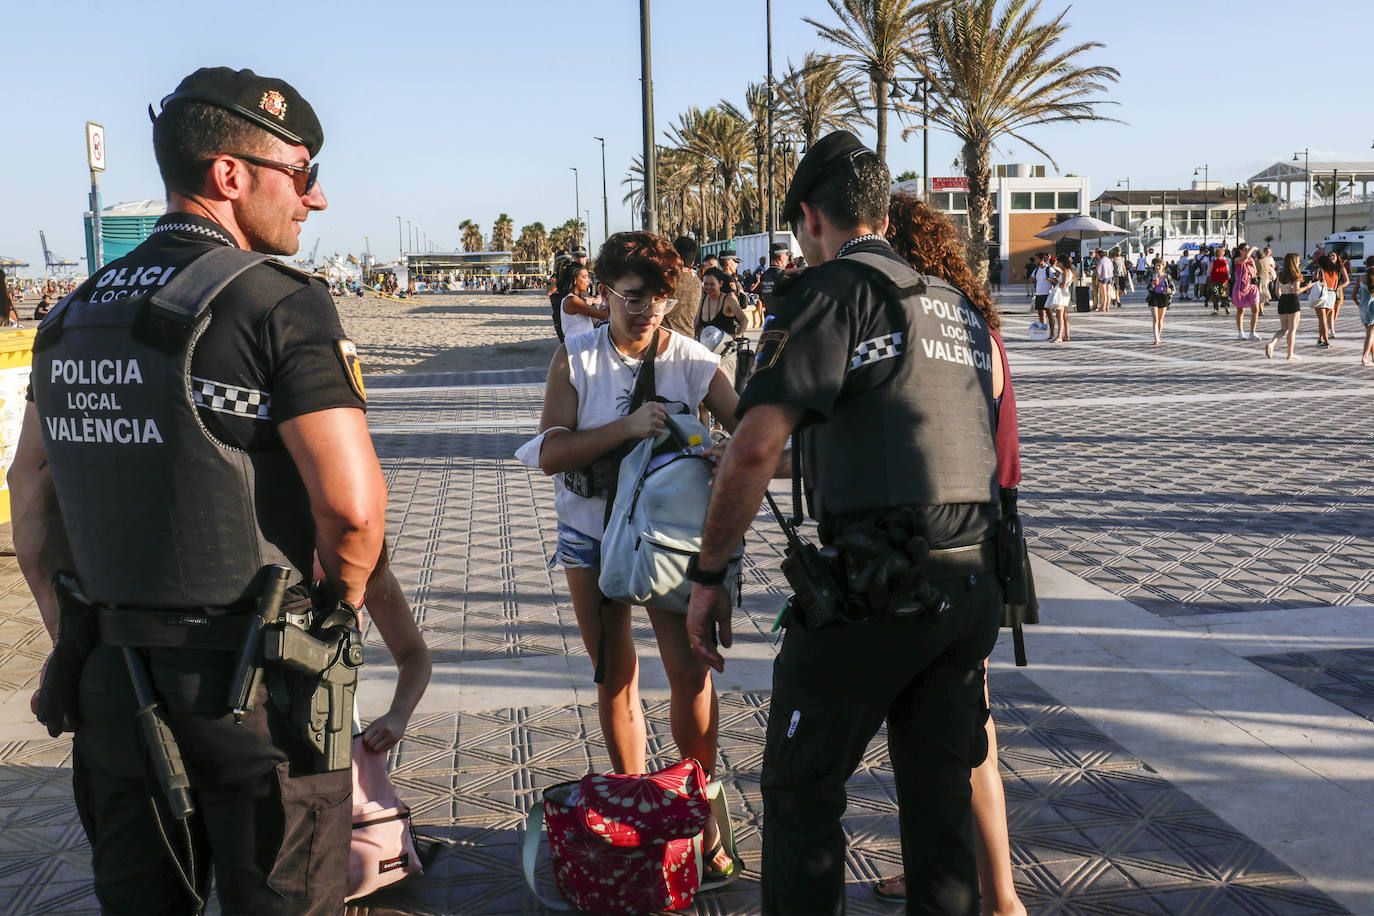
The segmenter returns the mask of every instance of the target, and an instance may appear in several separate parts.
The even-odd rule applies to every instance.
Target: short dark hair
[[[709,260],[720,262],[720,256],[716,253],[706,253],[701,259],[702,264]]]
[[[598,253],[594,269],[601,282],[608,283],[632,273],[646,284],[649,292],[659,296],[666,296],[674,290],[678,273],[682,266],[681,256],[665,237],[642,231],[630,231],[615,233],[607,239]]]
[[[699,244],[691,236],[679,236],[673,240],[673,246],[681,258],[684,265],[689,267],[697,262],[699,251]]]
[[[270,149],[271,137],[267,131],[224,109],[196,101],[177,100],[168,104],[153,125],[153,142],[154,152],[166,191],[185,195],[199,193],[202,189],[208,168],[207,162],[222,153],[260,154]]]
[[[890,174],[885,164],[875,155],[859,155],[851,159],[852,167],[834,167],[816,182],[803,200],[821,212],[838,230],[850,231],[861,225],[875,230],[880,229],[888,213],[890,202]]]

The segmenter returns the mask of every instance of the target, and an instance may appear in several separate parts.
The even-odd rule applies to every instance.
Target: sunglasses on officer
[[[226,153],[225,155],[256,165],[286,170],[291,174],[296,186],[296,190],[299,196],[307,196],[317,184],[319,168],[318,162],[305,166],[298,166],[245,154],[233,153]]]

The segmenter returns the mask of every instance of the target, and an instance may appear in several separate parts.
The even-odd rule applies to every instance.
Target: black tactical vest
[[[849,373],[865,371],[873,384],[856,393],[843,395],[828,420],[806,429],[804,436],[804,474],[813,512],[823,525],[855,513],[905,506],[933,507],[960,504],[996,504],[998,498],[991,337],[983,316],[960,292],[939,279],[921,276],[904,264],[881,256],[857,252],[841,259],[862,264],[863,280],[887,287],[880,335],[859,343],[851,358]]]
[[[267,563],[308,570],[314,531],[299,529],[308,498],[288,452],[244,452],[215,441],[201,423],[193,398],[190,368],[196,342],[211,320],[209,302],[235,278],[267,256],[224,246],[215,248],[159,278],[134,297],[101,301],[94,277],[61,303],[41,326],[35,342],[32,383],[47,456],[77,572],[88,596],[99,603],[153,608],[224,607],[252,598],[258,570]]]

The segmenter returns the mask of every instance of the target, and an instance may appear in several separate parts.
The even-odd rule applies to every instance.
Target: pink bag
[[[534,876],[541,820],[546,824],[555,883],[563,896],[574,908],[587,913],[632,914],[689,908],[701,887],[703,831],[715,807],[731,854],[736,854],[720,783],[710,783],[701,765],[692,758],[648,775],[592,775],[550,787],[528,817],[524,853],[526,879],[537,896]],[[562,910],[558,903],[545,900],[546,905]]]
[[[352,833],[347,901],[362,897],[422,871],[410,822],[410,810],[398,797],[387,772],[385,753],[371,751],[359,735],[353,740],[352,759],[353,793]]]

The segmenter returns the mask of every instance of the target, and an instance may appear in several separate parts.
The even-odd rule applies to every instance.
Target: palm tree
[[[490,243],[491,251],[510,251],[512,246],[513,220],[505,213],[501,213],[494,223]]]
[[[809,148],[822,136],[835,130],[852,129],[860,124],[867,125],[873,124],[863,112],[859,79],[848,71],[845,62],[838,57],[808,52],[801,67],[797,68],[788,61],[788,69],[778,85],[784,124],[802,137],[804,148]]]
[[[549,232],[549,242],[554,250],[571,250],[579,244],[585,229],[585,224],[579,219],[571,219]]]
[[[732,103],[722,99],[720,107],[724,112],[746,123],[751,146],[753,173],[756,179],[755,184],[757,205],[754,214],[759,217],[759,230],[763,229],[767,222],[762,218],[766,208],[766,178],[768,143],[768,93],[765,84],[751,83],[746,86],[744,108],[737,107]]]
[[[551,254],[551,250],[544,225],[539,221],[522,227],[519,238],[514,244],[512,250],[513,262],[526,265],[544,265]]]
[[[921,44],[926,17],[947,4],[948,0],[826,0],[840,21],[839,27],[826,25],[807,17],[803,20],[816,28],[820,36],[843,49],[840,57],[850,72],[868,78],[870,95],[876,111],[877,155],[885,164],[887,148],[887,113],[890,85],[894,80],[897,67]]]
[[[990,192],[990,150],[999,137],[1012,137],[1041,153],[1058,169],[1052,156],[1022,133],[1027,128],[1051,123],[1109,120],[1096,110],[1104,102],[1092,98],[1120,76],[1116,69],[1103,66],[1077,66],[1077,60],[1086,52],[1104,46],[1097,41],[1059,48],[1066,33],[1068,8],[1047,23],[1036,23],[1040,0],[963,0],[929,17],[929,46],[909,57],[910,65],[929,81],[930,121],[962,140],[961,158],[968,181],[969,258],[976,278],[986,278],[991,209]],[[904,129],[903,137],[920,128]]]
[[[465,252],[481,252],[484,248],[484,242],[482,233],[478,224],[471,220],[465,219],[458,225],[462,232],[462,242]]]

